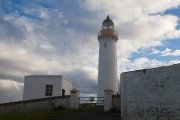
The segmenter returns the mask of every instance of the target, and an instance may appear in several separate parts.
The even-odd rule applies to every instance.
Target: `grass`
[[[96,106],[89,104],[88,105],[84,105],[84,106],[79,109],[81,110],[87,110],[95,108]]]
[[[55,117],[53,116],[58,116],[66,114],[68,114],[72,113],[77,112],[77,110],[73,110],[73,109],[71,110],[59,110],[55,111],[43,112],[37,112],[21,113],[16,113],[4,114],[0,114],[0,120],[44,120],[48,118]]]
[[[45,112],[37,112],[21,113],[14,113],[4,114],[0,114],[0,120],[45,120],[45,119],[57,116],[61,116],[61,115],[73,113],[77,112],[79,111],[74,109],[64,110],[64,108],[59,107],[57,108],[53,111]],[[82,107],[81,110],[87,110],[92,108],[90,107],[94,108],[95,106],[86,105]]]

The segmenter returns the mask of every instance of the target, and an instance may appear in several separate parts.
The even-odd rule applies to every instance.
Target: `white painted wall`
[[[180,64],[175,64],[175,65],[150,69],[127,72],[121,74],[121,114],[122,120],[171,120],[180,119]]]
[[[45,95],[46,85],[53,85],[53,92],[52,96],[61,96],[62,92],[62,88],[65,88],[65,91],[69,91],[70,87],[71,87],[71,89],[73,88],[73,84],[72,81],[68,80],[68,81],[63,83],[62,81],[64,81],[65,77],[61,76],[51,75],[32,75],[30,76],[25,76],[24,85],[23,100],[27,100],[41,98],[48,97],[46,96]],[[70,95],[70,92],[66,92],[68,93],[65,95]]]
[[[60,90],[65,89],[65,95],[70,95],[70,91],[72,90],[74,85],[73,82],[63,76],[62,79],[62,89]],[[71,84],[70,85],[70,83],[71,83]],[[61,92],[62,94],[62,91]]]
[[[114,91],[113,94],[117,94],[118,90],[118,86],[117,69],[117,51],[116,47],[117,39],[113,37],[104,37],[99,39],[99,60],[98,77],[98,97],[104,97],[104,91],[106,88],[110,88]],[[106,48],[105,46],[106,43]]]

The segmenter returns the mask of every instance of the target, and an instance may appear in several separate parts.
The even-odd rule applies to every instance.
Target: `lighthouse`
[[[117,51],[116,44],[118,40],[118,35],[116,31],[114,29],[114,25],[113,21],[109,18],[109,14],[106,19],[103,21],[102,26],[102,30],[98,33],[99,49],[99,57],[98,74],[98,90],[97,97],[104,97],[104,90],[107,88],[109,88],[113,90],[114,91],[113,94],[117,94],[118,90],[118,86],[117,69]]]

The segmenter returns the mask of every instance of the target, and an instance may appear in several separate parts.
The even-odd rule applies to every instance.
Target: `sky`
[[[108,14],[115,24],[115,29],[118,33],[119,39],[117,43],[117,61],[118,79],[120,79],[120,74],[123,72],[169,65],[180,63],[180,0],[47,0],[0,0],[0,103],[22,100],[24,81],[24,76],[29,75],[63,75],[74,82],[74,86],[80,90],[82,95],[93,95],[97,93],[98,60],[99,50],[99,44],[97,38],[98,33],[101,29],[102,23],[106,18]]]

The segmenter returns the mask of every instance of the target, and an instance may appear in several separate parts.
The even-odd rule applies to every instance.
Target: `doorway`
[[[62,96],[65,96],[65,91],[66,90],[62,89]]]

